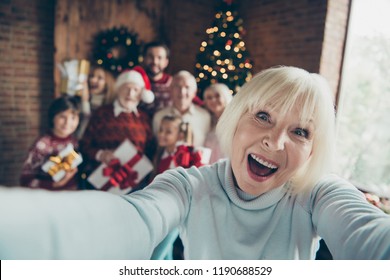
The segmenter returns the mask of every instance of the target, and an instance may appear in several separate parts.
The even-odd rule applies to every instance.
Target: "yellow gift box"
[[[67,171],[69,171],[73,169],[82,163],[82,156],[74,151],[74,146],[70,143],[56,156],[51,156],[42,166],[42,170],[49,174],[52,177],[53,181],[57,182],[61,180],[65,176]]]

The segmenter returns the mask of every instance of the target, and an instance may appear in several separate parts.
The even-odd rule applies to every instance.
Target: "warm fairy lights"
[[[201,42],[196,64],[196,80],[201,93],[210,83],[222,82],[228,85],[232,93],[236,93],[237,91],[245,82],[250,80],[252,76],[250,70],[253,66],[242,37],[245,33],[243,26],[243,21],[237,16],[237,11],[233,9],[233,5],[225,4],[219,12],[215,13],[215,19],[212,27],[206,29],[207,39]]]

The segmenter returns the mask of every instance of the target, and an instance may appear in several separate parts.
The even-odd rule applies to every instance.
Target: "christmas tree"
[[[217,11],[215,15],[214,21],[212,26],[206,30],[207,35],[207,39],[201,42],[200,51],[197,55],[195,70],[195,75],[198,85],[199,91],[199,95],[202,99],[203,92],[206,87],[213,83],[225,83],[234,95],[245,82],[250,80],[252,76],[251,70],[252,68],[252,62],[250,58],[244,42],[242,38],[245,33],[243,26],[243,20],[239,17],[232,0],[225,0]]]

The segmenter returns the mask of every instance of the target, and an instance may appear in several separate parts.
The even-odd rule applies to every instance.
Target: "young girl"
[[[158,146],[153,162],[154,166],[154,172],[152,178],[159,174],[160,174],[169,169],[175,168],[179,166],[187,168],[191,166],[196,166],[198,167],[202,165],[200,154],[195,151],[192,145],[192,140],[193,136],[190,124],[183,121],[181,117],[174,115],[165,115],[161,121],[157,136]],[[183,259],[183,246],[181,241],[178,237],[178,230],[175,229],[165,238],[155,250],[151,258],[154,259]]]
[[[106,70],[100,66],[92,66],[88,80],[88,87],[90,96],[89,99],[92,111],[96,109],[105,104],[109,104],[113,102],[114,98],[113,89],[114,82],[114,78],[111,73]]]
[[[73,134],[77,128],[79,123],[79,101],[78,97],[72,97],[64,95],[53,101],[48,110],[49,129],[50,131],[35,141],[29,151],[27,158],[23,165],[20,180],[20,185],[33,188],[43,188],[53,190],[73,190],[77,189],[77,180],[75,175],[77,172],[77,168],[67,171],[65,176],[60,180],[55,182],[50,175],[42,170],[42,165],[47,161],[50,156],[55,156],[71,142],[76,150],[78,145],[77,141]]]
[[[82,92],[81,109],[81,117],[79,129],[77,130],[76,135],[78,139],[81,139],[89,122],[91,115],[95,110],[103,105],[112,103],[114,99],[113,84],[114,86],[114,78],[111,73],[110,73],[100,66],[95,65],[91,67],[89,76],[87,81]]]
[[[195,151],[192,146],[192,133],[190,125],[182,121],[181,117],[174,115],[167,115],[162,118],[157,137],[158,147],[154,159],[155,175],[162,173],[166,170],[180,166],[187,168],[194,165],[198,167],[202,165],[200,154]]]

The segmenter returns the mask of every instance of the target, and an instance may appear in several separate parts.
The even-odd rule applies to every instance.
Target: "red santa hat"
[[[140,66],[136,66],[132,69],[127,71],[122,72],[117,78],[115,83],[114,88],[115,91],[123,85],[123,84],[128,83],[133,83],[138,85],[143,88],[141,99],[144,103],[149,104],[153,102],[154,100],[154,95],[152,91],[151,90],[151,84],[149,79],[144,69]]]

